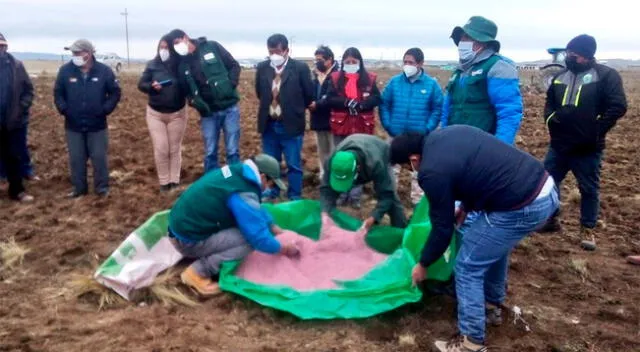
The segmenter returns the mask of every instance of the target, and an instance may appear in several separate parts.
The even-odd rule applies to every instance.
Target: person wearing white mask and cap
[[[188,89],[187,93],[189,104],[198,111],[201,117],[200,124],[205,149],[204,168],[205,173],[220,167],[218,157],[218,143],[221,130],[224,134],[224,139],[227,165],[240,162],[239,144],[241,133],[240,124],[239,95],[237,90],[241,69],[237,61],[219,42],[210,40],[205,37],[192,39],[183,31],[179,29],[174,29],[168,35],[173,48],[180,57],[179,70],[179,79],[185,82]]]
[[[508,144],[513,144],[523,116],[523,102],[519,87],[519,79],[516,66],[511,60],[499,54],[500,48],[500,42],[496,40],[498,28],[494,22],[481,16],[472,16],[464,26],[454,28],[451,37],[458,48],[459,58],[459,64],[452,76],[446,88],[441,125],[442,129],[450,125],[461,124],[474,126],[494,135],[502,141]]]
[[[299,200],[302,196],[303,174],[301,154],[306,123],[305,110],[313,107],[315,96],[315,90],[309,66],[304,62],[291,58],[287,38],[282,34],[274,34],[268,38],[267,43],[269,58],[258,64],[255,79],[256,96],[259,100],[258,117],[258,130],[262,136],[262,148],[264,153],[274,157],[279,163],[283,155],[287,165],[288,187],[287,196],[289,200]],[[268,200],[277,199],[280,195],[280,188],[275,186],[265,191],[263,196]]]
[[[443,99],[443,93],[437,81],[426,73],[423,68],[424,60],[424,54],[420,48],[410,48],[403,57],[403,72],[393,77],[387,85],[382,94],[382,103],[379,108],[382,125],[392,140],[395,136],[408,132],[418,132],[422,133],[434,131],[438,126],[441,118]],[[422,197],[423,193],[417,181],[417,171],[412,171],[411,200],[414,205],[418,203]],[[398,165],[393,169],[397,179],[402,167]]]
[[[76,198],[88,194],[87,175],[87,160],[90,158],[94,172],[94,189],[96,194],[100,196],[107,196],[109,191],[109,172],[107,159],[108,145],[108,139],[107,116],[113,112],[120,101],[121,91],[117,78],[109,66],[96,61],[94,54],[95,50],[93,44],[85,39],[80,39],[64,49],[71,51],[73,55],[71,61],[60,68],[56,79],[54,91],[54,102],[59,113],[65,117],[65,126],[73,189],[68,195],[69,198]]]
[[[148,62],[138,84],[138,89],[148,95],[148,104],[146,110],[146,118],[153,145],[155,162],[160,185],[160,191],[165,192],[177,188],[180,182],[181,164],[181,147],[187,124],[186,97],[186,87],[177,80],[178,72],[179,56],[171,47],[169,36],[165,35],[160,40],[155,58]]]

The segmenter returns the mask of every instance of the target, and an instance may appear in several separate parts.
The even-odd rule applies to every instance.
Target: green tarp
[[[382,253],[389,254],[388,258],[358,280],[341,282],[338,289],[299,292],[289,287],[260,285],[249,282],[234,275],[234,271],[240,263],[234,262],[223,265],[220,277],[220,285],[223,290],[233,292],[257,302],[262,305],[288,312],[302,319],[330,319],[365,318],[382,313],[421,299],[421,291],[411,286],[411,270],[418,258],[431,230],[431,224],[428,217],[429,206],[425,196],[416,208],[407,228],[401,229],[385,226],[375,226],[368,234],[366,240],[370,247]],[[281,227],[298,233],[313,239],[318,239],[321,223],[321,210],[319,202],[310,200],[302,200],[274,205],[270,204],[264,205],[273,216],[276,223]],[[445,281],[449,279],[453,269],[456,244],[455,237],[446,253],[428,269],[428,278],[432,280]],[[356,230],[361,225],[361,221],[336,210],[331,216],[340,227],[349,230]]]

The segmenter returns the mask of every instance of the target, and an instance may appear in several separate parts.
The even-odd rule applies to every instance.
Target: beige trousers
[[[187,124],[187,112],[186,107],[181,110],[174,113],[161,113],[147,106],[146,119],[152,141],[154,153],[154,157],[160,185],[166,185],[170,183],[174,183],[179,184],[180,178],[182,155],[182,142],[185,132]]]

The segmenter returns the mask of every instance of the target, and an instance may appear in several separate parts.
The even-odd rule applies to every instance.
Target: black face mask
[[[321,72],[326,72],[327,70],[327,68],[325,66],[325,61],[323,60],[319,60],[318,62],[317,60],[315,64],[317,69]]]
[[[584,72],[590,68],[590,63],[578,63],[576,57],[570,56],[565,59],[565,64],[566,66],[571,72],[576,73]]]

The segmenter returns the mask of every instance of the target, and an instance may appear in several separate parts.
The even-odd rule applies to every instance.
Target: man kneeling
[[[268,254],[281,254],[291,257],[297,256],[299,252],[295,244],[282,244],[273,236],[280,234],[283,230],[273,223],[273,219],[267,211],[261,208],[261,195],[271,181],[282,189],[286,188],[280,178],[280,166],[274,158],[263,153],[241,163],[232,164],[207,173],[189,187],[180,197],[171,209],[169,217],[169,235],[177,249],[186,257],[198,259],[181,274],[182,282],[191,287],[204,297],[221,293],[219,286],[211,279],[218,275],[222,262],[242,259],[254,249]]]
[[[491,312],[502,305],[505,299],[509,254],[519,241],[542,226],[559,206],[558,193],[553,180],[545,170],[542,164],[532,156],[505,143],[475,127],[460,125],[445,128],[425,135],[407,134],[394,138],[391,147],[391,163],[409,163],[412,157],[420,156],[418,181],[430,203],[430,217],[433,227],[428,240],[423,249],[420,261],[411,272],[414,285],[427,277],[426,269],[443,255],[450,243],[454,230],[454,223],[460,224],[464,223],[465,211],[475,211],[480,215],[464,224],[460,248],[456,258],[455,275],[456,292],[458,303],[458,327],[461,334],[451,341],[438,341],[434,344],[441,352],[477,352],[488,351],[484,345],[486,314],[499,315]],[[454,212],[455,199],[462,201],[461,210]]]

